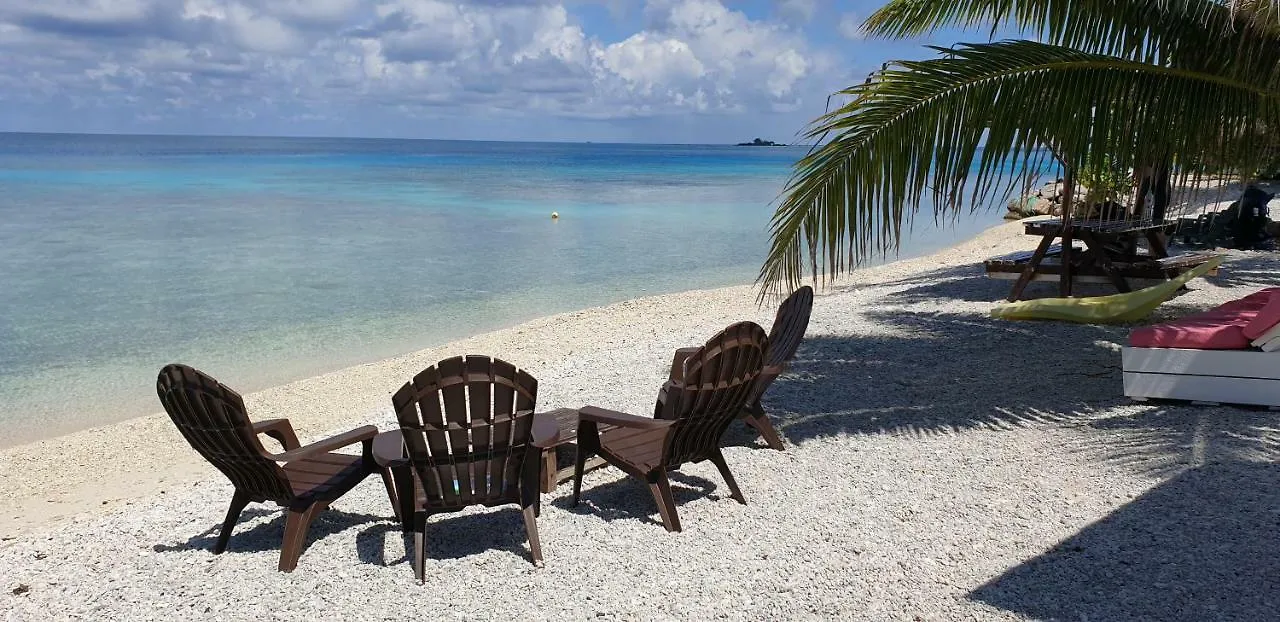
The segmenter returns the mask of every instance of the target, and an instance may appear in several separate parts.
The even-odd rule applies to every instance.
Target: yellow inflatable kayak
[[[1222,263],[1224,257],[1218,256],[1173,279],[1157,285],[1132,292],[1103,296],[1079,298],[1049,298],[1002,304],[991,310],[991,317],[1014,320],[1056,320],[1089,324],[1133,322],[1143,319],[1157,307],[1174,295],[1176,291],[1192,279],[1202,276]]]

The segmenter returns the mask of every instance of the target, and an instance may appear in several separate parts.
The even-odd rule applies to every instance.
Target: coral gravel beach
[[[671,477],[685,532],[665,533],[643,485],[610,468],[587,474],[581,506],[568,507],[569,485],[545,495],[539,524],[546,568],[530,565],[518,509],[471,510],[433,519],[428,527],[427,585],[417,585],[380,482],[370,478],[317,518],[296,572],[274,571],[284,519],[277,508],[254,504],[243,514],[226,554],[209,553],[232,487],[179,438],[165,414],[157,414],[0,450],[0,610],[7,619],[289,619],[318,616],[391,620],[417,610],[460,619],[1015,619],[1262,619],[1274,615],[1279,593],[1280,423],[1274,412],[1217,406],[1134,403],[1121,395],[1119,352],[1128,328],[994,321],[986,314],[1010,284],[984,278],[981,259],[1027,247],[1018,222],[996,227],[951,250],[859,271],[818,295],[809,331],[791,370],[774,385],[763,403],[789,445],[777,453],[736,425],[726,436],[725,453],[749,504],[734,503],[711,464],[688,465]],[[539,410],[592,404],[648,415],[674,348],[699,342],[734,320],[771,321],[772,309],[756,307],[753,287],[741,286],[648,297],[541,319],[393,358],[246,394],[251,418],[289,417],[304,442],[363,423],[391,429],[390,394],[416,372],[446,356],[473,352],[499,356],[529,370],[539,381]],[[1219,277],[1194,281],[1189,291],[1157,310],[1155,320],[1203,309],[1269,285],[1280,261],[1265,253],[1233,252]]]

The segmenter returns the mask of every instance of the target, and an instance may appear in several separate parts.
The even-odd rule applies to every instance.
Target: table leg
[[[1017,280],[1014,285],[1007,299],[1011,302],[1018,300],[1026,287],[1031,281],[1044,258],[1055,237],[1053,234],[1044,236]]]
[[[556,448],[552,447],[543,451],[542,471],[540,475],[542,493],[553,493],[557,484],[557,457]]]
[[[1129,293],[1131,289],[1125,278],[1120,275],[1119,271],[1113,263],[1108,255],[1105,243],[1089,232],[1081,232],[1080,238],[1084,241],[1089,250],[1089,257],[1092,262],[1099,266],[1115,286],[1122,293]]]
[[[1169,255],[1163,231],[1156,229],[1150,229],[1145,232],[1152,254],[1157,258],[1167,258]]]
[[[1072,233],[1068,227],[1064,227],[1061,235],[1062,243],[1060,284],[1060,296],[1065,298],[1072,296],[1073,278],[1072,260],[1073,248],[1073,240]]]

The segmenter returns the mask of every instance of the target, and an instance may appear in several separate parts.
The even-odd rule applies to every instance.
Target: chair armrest
[[[672,365],[669,374],[669,380],[678,381],[683,381],[684,369],[684,363],[692,354],[697,353],[698,347],[678,348],[675,352]]]
[[[659,429],[668,427],[676,422],[672,420],[667,420],[647,418],[592,406],[585,406],[578,411],[580,421],[586,421],[636,429]]]
[[[774,377],[778,376],[785,372],[787,368],[787,364],[782,364],[778,365],[765,365],[762,369],[761,376],[770,375]]]
[[[549,413],[536,413],[533,415],[531,444],[535,447],[545,449],[553,447],[558,443],[560,435],[558,421]]]
[[[374,426],[368,425],[301,447],[276,454],[269,454],[268,457],[279,462],[287,462],[344,447],[360,442],[367,441],[371,443],[372,439],[378,434],[378,429]]]
[[[277,418],[254,423],[252,428],[254,433],[259,435],[264,434],[278,441],[282,446],[285,451],[296,449],[301,446],[288,419],[281,418]]]

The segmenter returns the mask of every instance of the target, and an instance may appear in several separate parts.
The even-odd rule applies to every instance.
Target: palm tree
[[[1028,183],[1044,153],[1052,152],[1067,175],[1104,175],[1103,165],[1136,170],[1156,164],[1170,168],[1182,184],[1194,173],[1206,170],[1247,175],[1263,163],[1259,139],[1280,130],[1280,0],[891,0],[862,26],[868,35],[894,38],[919,35],[944,27],[1016,28],[1033,39],[956,44],[929,60],[890,62],[862,83],[839,92],[849,102],[814,120],[805,135],[817,144],[796,166],[771,223],[771,248],[759,276],[762,296],[795,287],[810,272],[815,280],[832,278],[870,257],[896,250],[924,200],[931,198],[935,222],[957,215],[965,206],[990,205]]]

